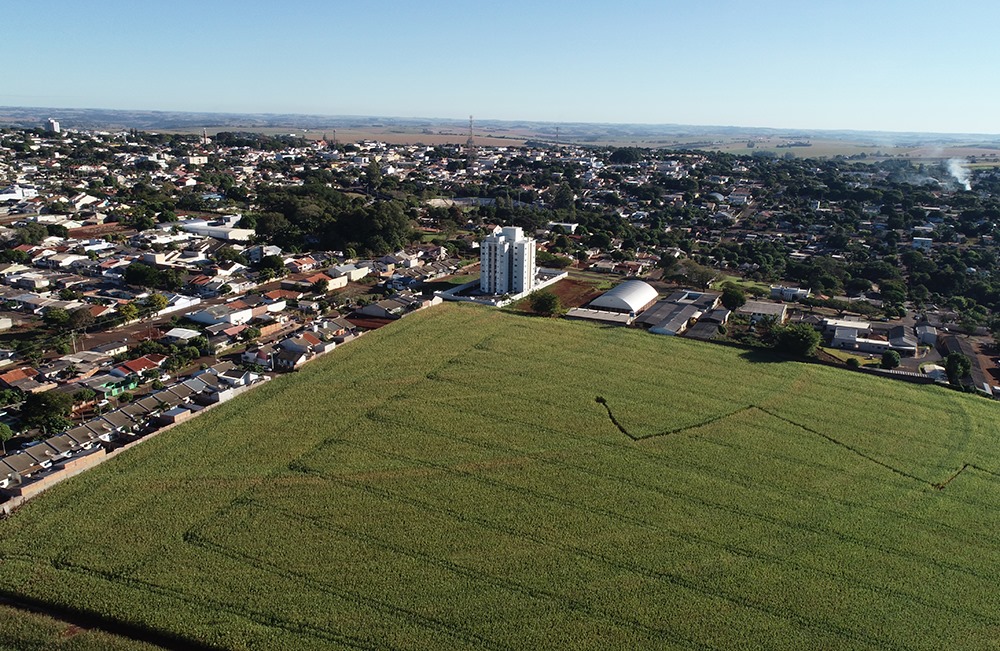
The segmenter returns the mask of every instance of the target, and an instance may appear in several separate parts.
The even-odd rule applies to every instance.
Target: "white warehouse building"
[[[525,237],[520,227],[504,227],[500,231],[486,237],[481,244],[481,268],[480,287],[483,293],[496,295],[507,294],[519,294],[530,291],[535,285],[536,268],[535,257],[535,239]]]
[[[637,315],[653,304],[658,298],[658,293],[653,287],[641,280],[629,280],[624,282],[593,300],[589,305],[589,309],[602,310]]]

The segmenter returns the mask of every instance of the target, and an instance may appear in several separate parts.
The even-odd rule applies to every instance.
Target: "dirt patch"
[[[543,290],[555,294],[559,299],[560,303],[564,309],[568,309],[585,305],[603,293],[603,291],[597,289],[597,284],[592,281],[570,278],[566,278]],[[529,314],[534,314],[530,304],[530,298],[524,298],[511,307],[516,311]]]
[[[346,318],[351,323],[357,327],[369,330],[374,330],[385,326],[396,321],[395,319],[381,318],[355,314],[353,314]]]

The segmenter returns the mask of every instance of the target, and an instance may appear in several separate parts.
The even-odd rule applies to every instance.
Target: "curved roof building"
[[[588,307],[594,309],[638,314],[658,299],[658,293],[652,286],[640,280],[628,280],[615,287],[592,301]]]

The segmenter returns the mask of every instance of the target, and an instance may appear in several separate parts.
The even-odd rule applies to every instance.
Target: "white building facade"
[[[518,294],[529,291],[534,287],[536,274],[535,251],[535,240],[524,236],[522,229],[518,227],[505,227],[499,232],[488,236],[481,242],[481,269],[480,288],[484,293],[497,295],[506,294]]]

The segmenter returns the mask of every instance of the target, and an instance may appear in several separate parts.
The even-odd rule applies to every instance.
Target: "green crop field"
[[[35,613],[16,609],[8,606],[0,605],[0,650],[8,651],[157,651],[160,647],[96,630],[87,630]]]
[[[576,322],[524,317],[471,305],[445,305],[414,314],[183,425],[51,490],[0,524],[0,593],[180,640],[176,648],[278,649],[995,649],[1000,643],[1000,452],[995,403],[938,388],[915,386],[822,366],[779,361],[768,354]]]

